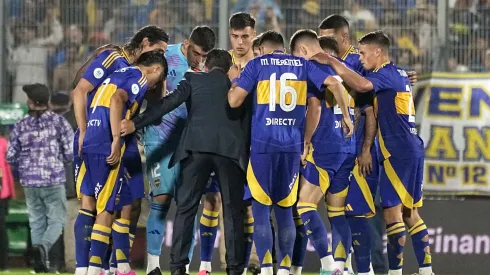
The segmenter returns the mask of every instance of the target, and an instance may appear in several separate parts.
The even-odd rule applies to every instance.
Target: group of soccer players
[[[369,33],[359,40],[359,50],[350,42],[348,21],[338,15],[328,16],[320,25],[320,38],[313,30],[299,30],[290,39],[290,54],[286,54],[283,36],[271,30],[256,37],[254,19],[247,13],[236,13],[230,19],[231,56],[235,65],[229,73],[233,86],[228,95],[231,108],[239,107],[248,96],[253,98],[250,160],[247,173],[246,199],[249,204],[244,226],[247,245],[246,267],[254,242],[263,275],[273,275],[273,258],[277,258],[278,275],[301,274],[308,238],[321,258],[321,274],[343,274],[352,246],[359,274],[373,274],[370,258],[372,239],[367,219],[375,214],[374,195],[379,185],[388,237],[389,274],[402,274],[404,245],[408,226],[421,275],[432,274],[431,259],[427,229],[417,210],[422,204],[423,143],[416,133],[411,85],[407,73],[392,63],[388,56],[390,41],[382,32]],[[73,94],[78,130],[74,141],[77,188],[81,206],[75,225],[77,275],[98,275],[111,272],[122,275],[133,275],[128,259],[144,193],[143,172],[135,134],[121,137],[121,120],[135,117],[146,97],[150,109],[152,100],[173,91],[188,70],[201,71],[208,52],[215,47],[216,36],[208,26],[195,27],[189,38],[178,44],[167,45],[168,35],[155,25],[140,29],[127,44],[122,46],[109,45],[98,49],[78,72]],[[165,221],[178,181],[179,167],[168,168],[168,163],[178,142],[187,114],[186,106],[182,105],[143,131],[141,139],[145,150],[147,174],[150,185],[151,206],[147,224],[148,275],[161,275],[159,260],[166,227]],[[200,223],[201,249],[201,271],[211,272],[211,262],[221,206],[219,185],[211,174]],[[326,228],[317,210],[317,205],[324,197],[332,230],[332,241],[330,246]],[[271,210],[277,219],[277,231],[271,224]],[[194,245],[188,253],[191,260]]]

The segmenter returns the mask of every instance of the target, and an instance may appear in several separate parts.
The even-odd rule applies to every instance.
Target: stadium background
[[[38,82],[49,85],[54,93],[70,93],[74,74],[94,48],[107,43],[124,43],[139,28],[148,24],[158,25],[170,34],[170,43],[178,43],[187,37],[194,26],[204,24],[211,26],[219,36],[218,46],[228,48],[228,18],[233,12],[244,11],[251,13],[257,20],[257,33],[270,29],[280,31],[287,39],[299,28],[311,28],[316,30],[319,23],[326,16],[335,13],[344,15],[350,21],[353,40],[370,31],[380,29],[389,34],[393,45],[391,52],[392,60],[401,67],[417,71],[420,82],[415,91],[417,110],[422,110],[431,97],[434,87],[433,80],[442,77],[442,84],[449,81],[453,87],[468,87],[467,79],[473,78],[483,90],[488,89],[490,75],[484,74],[490,71],[490,0],[256,0],[18,0],[1,0],[0,7],[0,86],[0,123],[6,127],[24,115],[26,98],[21,89],[22,85]],[[465,181],[460,183],[462,190],[444,190],[444,177],[434,184],[439,188],[431,188],[431,183],[426,183],[427,196],[423,213],[431,234],[434,265],[439,274],[485,274],[490,267],[490,244],[487,196],[489,179],[488,164],[482,177],[475,175],[472,184],[480,188],[474,188]],[[8,219],[12,264],[23,264],[23,256],[28,245],[27,221],[21,188],[17,188],[17,199],[12,201]],[[488,108],[482,107],[479,124],[481,143],[477,143],[482,155],[475,163],[488,163],[490,158],[490,133],[487,128],[490,124],[485,118]],[[144,230],[140,230],[133,257],[137,263],[144,263]],[[319,269],[319,263],[310,246],[304,271],[315,272]],[[415,261],[408,247],[405,260],[407,271],[415,271]],[[446,161],[444,148],[435,149],[438,153],[432,160]],[[167,236],[162,263],[167,263],[170,232]],[[140,220],[140,226],[144,227],[147,209],[146,202]],[[423,128],[425,111],[417,114],[417,121]],[[216,270],[219,265],[219,254],[216,250],[213,266]],[[197,246],[192,269],[197,267],[199,253]],[[478,102],[490,107],[490,95]],[[467,122],[460,116],[462,125]]]

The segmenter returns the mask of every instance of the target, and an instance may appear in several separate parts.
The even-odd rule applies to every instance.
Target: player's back
[[[317,98],[321,100],[321,114],[319,123],[312,137],[312,144],[316,153],[344,153],[355,154],[356,142],[356,134],[346,139],[342,126],[343,114],[332,93],[328,88],[323,93],[317,90],[317,88],[310,84],[308,87],[308,97],[316,95]],[[354,100],[346,89],[345,91],[345,95],[348,102],[348,109],[352,122],[354,119]],[[317,67],[331,75],[335,75],[336,73],[331,66],[322,64],[314,63]]]
[[[104,81],[95,92],[94,97],[89,107],[87,119],[87,129],[82,150],[87,153],[93,153],[106,154],[110,153],[112,138],[112,134],[110,122],[110,105],[111,99],[118,89],[124,90],[128,95],[128,100],[123,106],[123,111],[121,114],[121,119],[129,119],[134,116],[137,112],[145,95],[148,86],[146,78],[138,67],[127,67],[118,70],[111,74]]]
[[[92,84],[94,88],[87,96],[87,113],[89,112],[90,106],[95,94],[95,92],[105,79],[111,74],[117,70],[130,66],[129,58],[125,51],[119,48],[109,49],[104,51],[98,55],[84,73],[82,77],[88,81]]]
[[[162,117],[162,118],[158,125],[149,126],[145,130],[145,134],[143,138],[145,145],[151,145],[166,144],[174,148],[177,144],[187,116],[187,110],[185,104],[182,105]],[[188,62],[181,49],[182,45],[181,43],[177,44],[169,45],[166,52],[166,57],[169,69],[166,81],[166,96],[174,91],[184,75],[189,69]],[[149,102],[147,107],[151,108],[151,102]]]
[[[254,109],[252,117],[252,151],[259,152],[300,152],[302,147],[303,136],[306,108],[308,74],[308,66],[314,66],[303,58],[301,58],[279,52],[276,52],[256,58],[249,63],[244,71],[254,70],[257,82],[254,98]]]
[[[378,138],[379,140],[380,158],[385,159],[395,154],[398,158],[407,158],[423,156],[424,152],[424,147],[422,139],[418,136],[415,121],[415,110],[410,83],[406,72],[392,63],[386,63],[378,69],[366,73],[366,77],[373,83],[375,94],[374,107],[378,122],[379,131]]]

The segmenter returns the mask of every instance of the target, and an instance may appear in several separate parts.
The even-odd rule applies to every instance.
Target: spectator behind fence
[[[7,160],[18,175],[25,194],[31,232],[31,241],[33,245],[34,267],[36,272],[48,272],[48,252],[61,234],[64,226],[66,215],[66,197],[65,190],[66,174],[64,163],[73,160],[73,129],[63,117],[48,110],[50,95],[49,89],[44,84],[31,84],[22,87],[28,97],[27,104],[29,108],[29,112],[27,116],[15,124],[10,136],[7,154]]]
[[[16,37],[18,44],[12,52],[9,69],[11,69],[15,78],[14,84],[13,101],[15,103],[24,103],[27,99],[25,95],[22,91],[22,86],[31,83],[38,83],[47,84],[47,59],[48,53],[46,48],[39,44],[40,40],[38,37],[38,29],[36,23],[31,21],[25,21],[22,25],[18,25],[14,28],[13,33]]]
[[[8,206],[9,200],[15,197],[14,181],[11,169],[6,160],[6,155],[8,143],[7,139],[5,138],[7,130],[6,127],[2,127],[1,131],[0,142],[0,272],[4,271],[7,267],[8,257],[8,249],[9,243],[8,239],[6,222],[6,218],[8,214]]]

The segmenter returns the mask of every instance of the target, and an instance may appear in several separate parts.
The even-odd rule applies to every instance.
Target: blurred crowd
[[[105,43],[122,43],[137,29],[150,23],[162,27],[169,33],[172,43],[180,42],[189,35],[191,29],[197,25],[206,24],[219,31],[219,0],[190,0],[186,1],[170,0],[8,0],[8,24],[7,33],[10,92],[13,102],[24,103],[26,99],[20,88],[27,83],[43,83],[51,87],[53,92],[70,93],[73,76],[92,50]],[[270,29],[280,31],[288,38],[299,28],[317,28],[316,24],[329,14],[338,13],[348,18],[355,39],[372,30],[381,29],[390,34],[394,47],[392,55],[399,66],[410,68],[422,74],[437,70],[460,72],[477,72],[490,71],[489,28],[490,0],[448,0],[447,23],[447,39],[441,43],[438,36],[437,20],[441,13],[437,8],[438,0],[229,0],[230,12],[247,11],[257,18],[258,32]]]

